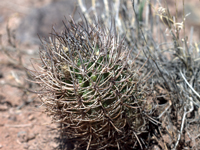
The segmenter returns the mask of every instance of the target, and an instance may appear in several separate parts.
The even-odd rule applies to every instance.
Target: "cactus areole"
[[[61,129],[63,135],[69,139],[75,139],[77,147],[88,149],[107,149],[111,148],[118,149],[131,149],[138,145],[137,138],[141,133],[147,131],[143,124],[147,123],[145,119],[142,115],[141,110],[145,104],[145,94],[143,93],[140,85],[142,85],[141,76],[139,73],[140,66],[135,63],[136,57],[130,56],[130,51],[125,45],[123,41],[117,36],[114,28],[108,29],[102,27],[98,24],[89,24],[85,21],[78,23],[71,21],[65,27],[65,31],[62,33],[53,32],[48,40],[42,40],[42,46],[40,50],[40,56],[42,64],[40,71],[35,71],[35,78],[42,87],[40,96],[47,113],[53,117],[53,121],[62,124]]]

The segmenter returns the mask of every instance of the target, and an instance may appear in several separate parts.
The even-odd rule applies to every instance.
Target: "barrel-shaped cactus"
[[[72,21],[65,28],[65,32],[59,34],[55,31],[48,41],[43,40],[40,53],[42,65],[40,71],[35,71],[35,78],[42,87],[40,94],[41,100],[46,108],[46,112],[53,117],[53,121],[62,124],[61,129],[63,135],[69,139],[74,139],[76,147],[91,149],[107,149],[111,148],[122,149],[131,149],[135,147],[142,147],[139,136],[146,131],[146,124],[149,124],[144,115],[143,111],[151,111],[152,105],[146,99],[147,92],[144,92],[145,88],[144,78],[145,74],[141,71],[142,63],[136,63],[137,56],[129,55],[133,54],[118,37],[115,33],[115,29],[106,29],[97,24],[91,25],[84,23],[77,24]]]

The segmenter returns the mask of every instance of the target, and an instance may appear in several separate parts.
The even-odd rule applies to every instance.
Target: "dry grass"
[[[147,59],[148,63],[144,66],[155,73],[153,77],[150,77],[148,81],[153,90],[156,91],[157,100],[160,101],[161,98],[166,101],[163,111],[159,112],[163,106],[159,105],[155,107],[157,112],[154,117],[158,119],[163,124],[158,127],[160,136],[170,135],[169,136],[172,142],[168,145],[164,142],[162,142],[153,136],[155,138],[162,149],[171,149],[184,148],[183,144],[184,140],[183,133],[185,133],[190,123],[187,116],[191,116],[194,120],[191,122],[198,124],[198,120],[191,115],[198,111],[199,107],[199,66],[199,49],[198,44],[192,42],[192,31],[190,35],[191,40],[188,39],[189,35],[186,35],[185,30],[185,21],[188,14],[184,14],[184,0],[182,0],[183,12],[182,18],[178,18],[177,1],[173,2],[176,10],[176,15],[174,16],[171,14],[166,1],[163,4],[159,3],[157,8],[155,4],[148,1],[137,4],[136,1],[123,1],[119,6],[118,1],[112,2],[111,6],[117,6],[109,9],[112,11],[101,14],[106,26],[109,28],[110,23],[113,18],[116,22],[117,34],[123,37],[130,49],[133,49],[133,54],[141,49],[144,53],[139,56],[143,62]],[[199,145],[197,143],[193,145],[193,149],[198,149]],[[157,24],[157,17],[159,17],[161,22]],[[108,4],[104,1],[105,9]],[[128,7],[132,2],[132,8]],[[93,10],[96,11],[93,4]],[[158,34],[154,33],[155,29]],[[160,87],[158,91],[156,87]],[[156,41],[153,39],[160,39]],[[95,11],[94,15],[97,14]]]

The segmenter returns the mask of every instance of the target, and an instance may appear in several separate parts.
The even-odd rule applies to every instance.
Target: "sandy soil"
[[[15,44],[22,49],[23,54],[19,54],[16,49],[13,49],[12,46],[8,46],[8,38],[6,28],[7,24],[11,32],[19,26],[21,20],[28,12],[32,7],[40,7],[49,3],[50,3],[50,0],[13,0],[9,1],[5,0],[0,1],[0,23],[1,45],[1,49],[5,48],[4,49],[8,51],[12,58],[9,58],[4,52],[0,51],[0,84],[1,82],[0,91],[0,150],[21,150],[25,149],[32,150],[46,150],[55,149],[58,145],[54,139],[58,135],[52,130],[53,128],[50,117],[47,117],[45,113],[43,113],[43,109],[37,95],[12,86],[29,86],[27,85],[29,84],[25,79],[27,77],[22,67],[19,63],[17,56],[21,55],[22,57],[23,64],[26,68],[30,66],[30,59],[36,56],[30,54],[35,54],[38,49],[38,45],[19,45],[19,43]],[[13,85],[7,85],[7,83]]]

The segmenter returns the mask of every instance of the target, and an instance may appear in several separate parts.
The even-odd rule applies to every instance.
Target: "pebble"
[[[29,121],[31,121],[35,119],[36,118],[32,115],[31,114],[28,118]]]
[[[0,105],[0,111],[4,111],[8,110],[8,106],[6,105]]]
[[[20,131],[20,133],[19,131],[17,135],[18,137],[20,142],[22,143],[27,142],[27,132],[25,131]]]
[[[10,137],[10,135],[8,134],[6,134],[5,137],[6,138]]]
[[[23,147],[24,149],[28,149],[29,147],[30,146],[26,143],[24,143]]]
[[[32,140],[36,138],[36,134],[32,133],[28,135],[27,140],[28,141]]]
[[[37,134],[33,133],[28,134],[26,131],[22,131],[18,132],[18,135],[17,135],[19,139],[20,142],[23,143],[27,142],[31,140],[35,139]]]
[[[8,119],[13,121],[17,121],[17,117],[14,115],[12,114],[8,116]]]
[[[54,149],[55,149],[59,146],[58,143],[54,142],[50,142],[50,146]]]

